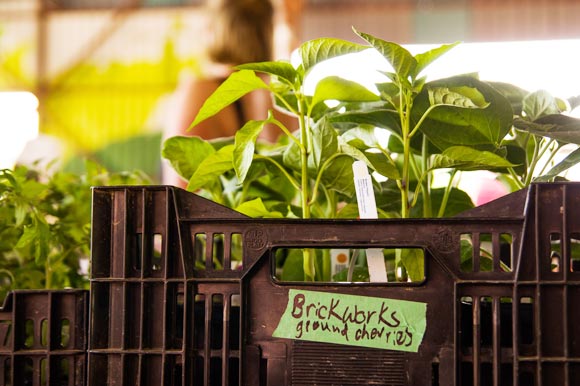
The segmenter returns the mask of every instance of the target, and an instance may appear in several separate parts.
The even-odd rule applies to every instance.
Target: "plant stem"
[[[342,153],[335,153],[324,162],[319,171],[312,190],[312,195],[310,199],[309,204],[310,205],[314,204],[317,198],[318,191],[323,173],[333,160],[341,156],[345,156],[350,157],[349,155]]]
[[[526,188],[530,184],[533,177],[535,167],[536,167],[537,163],[539,160],[539,150],[540,146],[535,135],[533,135],[532,138],[534,142],[534,148],[533,153],[532,160],[528,169],[525,180],[524,180],[523,184]]]
[[[432,204],[430,191],[431,181],[429,170],[428,145],[427,137],[423,134],[422,143],[422,172],[425,177],[422,180],[423,211],[423,217],[432,217]]]
[[[507,169],[509,173],[509,174],[518,188],[519,189],[521,189],[525,187],[524,183],[521,181],[515,170],[511,167]]]
[[[555,156],[560,148],[556,142],[556,146],[554,146],[554,148],[551,152],[549,156],[539,173],[539,175],[543,175],[546,169],[552,161]],[[556,140],[551,140],[549,144],[549,146],[552,146],[555,141]]]
[[[444,193],[444,194],[438,213],[438,217],[440,218],[444,216],[445,211],[451,191],[453,187],[453,184],[455,176],[457,172],[457,169],[453,169],[452,173],[451,171],[449,182]]]
[[[298,101],[299,111],[299,118],[300,138],[301,144],[300,148],[301,162],[301,193],[302,213],[302,217],[305,219],[310,218],[309,202],[309,192],[308,163],[308,154],[310,149],[307,123],[303,111],[302,101]]]
[[[45,270],[45,288],[49,290],[52,286],[52,272],[50,262],[50,256],[46,255]]]
[[[401,185],[401,218],[408,218],[410,213],[409,202],[410,159],[410,144],[411,140],[410,131],[410,116],[411,104],[412,104],[410,96],[404,89],[402,83],[400,86],[400,92],[401,96],[400,99],[401,103],[399,112],[401,121],[401,125],[403,140],[403,169]]]
[[[305,119],[303,101],[298,99],[299,115],[300,139],[302,146],[300,147],[301,159],[301,185],[300,189],[302,209],[302,218],[306,219],[310,218],[309,188],[308,167],[308,156],[310,148],[309,133],[309,128]],[[311,249],[305,248],[303,251],[303,258],[304,280],[307,281],[315,281],[315,266],[314,253]]]
[[[302,147],[302,143],[290,132],[286,126],[272,116],[272,118],[270,118],[270,122],[274,124],[278,127],[294,142],[300,147]]]

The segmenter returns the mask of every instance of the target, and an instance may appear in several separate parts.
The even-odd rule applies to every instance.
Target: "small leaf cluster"
[[[139,173],[110,173],[96,163],[87,162],[86,172],[80,175],[61,171],[49,172],[38,167],[17,166],[12,169],[0,169],[0,299],[4,299],[7,292],[14,289],[69,288],[84,288],[88,287],[87,274],[81,268],[81,262],[89,258],[91,205],[91,186],[113,184],[135,184],[148,183],[150,179]]]

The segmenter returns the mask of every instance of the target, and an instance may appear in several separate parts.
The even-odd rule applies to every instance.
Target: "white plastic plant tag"
[[[372,183],[371,177],[368,171],[366,164],[362,161],[355,161],[352,166],[353,168],[354,180],[360,219],[377,219],[378,215]]]
[[[386,267],[383,253],[383,249],[379,248],[370,248],[366,249],[367,263],[369,271],[370,282],[387,282],[388,280],[386,272]]]
[[[355,161],[352,166],[353,168],[354,180],[360,219],[377,219],[378,215],[371,177],[369,173],[366,164],[362,161]],[[371,282],[387,282],[386,267],[382,249],[378,248],[371,248],[366,250],[367,256],[367,261],[370,279]]]

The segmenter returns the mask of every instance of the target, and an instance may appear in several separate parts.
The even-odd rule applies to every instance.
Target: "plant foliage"
[[[285,126],[271,113],[265,121],[249,121],[237,133],[232,143],[205,141],[196,137],[173,137],[164,142],[163,154],[188,183],[188,190],[200,190],[216,201],[234,208],[243,206],[245,212],[264,217],[321,217],[330,218],[356,216],[352,164],[356,160],[363,160],[376,177],[374,183],[380,215],[384,217],[435,217],[457,213],[452,208],[468,209],[473,206],[469,196],[457,188],[457,181],[463,171],[484,170],[495,172],[516,187],[524,187],[540,174],[542,180],[549,180],[576,163],[580,157],[576,152],[550,170],[550,161],[565,143],[578,144],[579,120],[562,115],[562,102],[544,92],[529,93],[510,85],[482,81],[475,75],[460,75],[428,82],[424,74],[430,65],[458,44],[447,44],[414,56],[402,46],[355,30],[363,44],[328,38],[321,38],[306,42],[298,50],[300,61],[294,65],[283,61],[243,64],[208,99],[193,122],[192,127],[223,109],[244,95],[258,89],[268,89],[279,110],[296,117],[297,131]],[[384,67],[378,69],[385,79],[372,91],[352,81],[333,76],[320,79],[311,95],[306,92],[305,84],[312,69],[326,59],[373,49],[384,58]],[[317,277],[314,251],[305,250],[301,257],[293,256],[292,261],[301,261],[300,274],[308,281]],[[284,133],[277,144],[263,144],[257,139],[265,124],[275,124]],[[408,272],[402,277],[422,277],[422,268],[407,256],[399,256],[397,266]],[[449,173],[449,184],[444,188],[433,188],[434,173],[438,170]],[[257,73],[270,75],[269,82],[263,82]]]
[[[91,186],[98,185],[140,184],[149,183],[149,178],[139,173],[109,173],[99,165],[88,162],[85,174],[81,175],[59,171],[50,174],[38,168],[18,166],[13,169],[0,170],[0,300],[4,298],[7,292],[14,289],[65,288],[84,288],[88,287],[87,272],[80,267],[84,260],[88,264],[90,239],[91,197]]]

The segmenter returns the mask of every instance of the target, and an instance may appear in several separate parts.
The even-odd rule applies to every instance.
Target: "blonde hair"
[[[212,44],[207,51],[210,60],[218,63],[237,64],[272,60],[273,8],[269,0],[207,0],[207,4],[210,26],[214,35]]]

